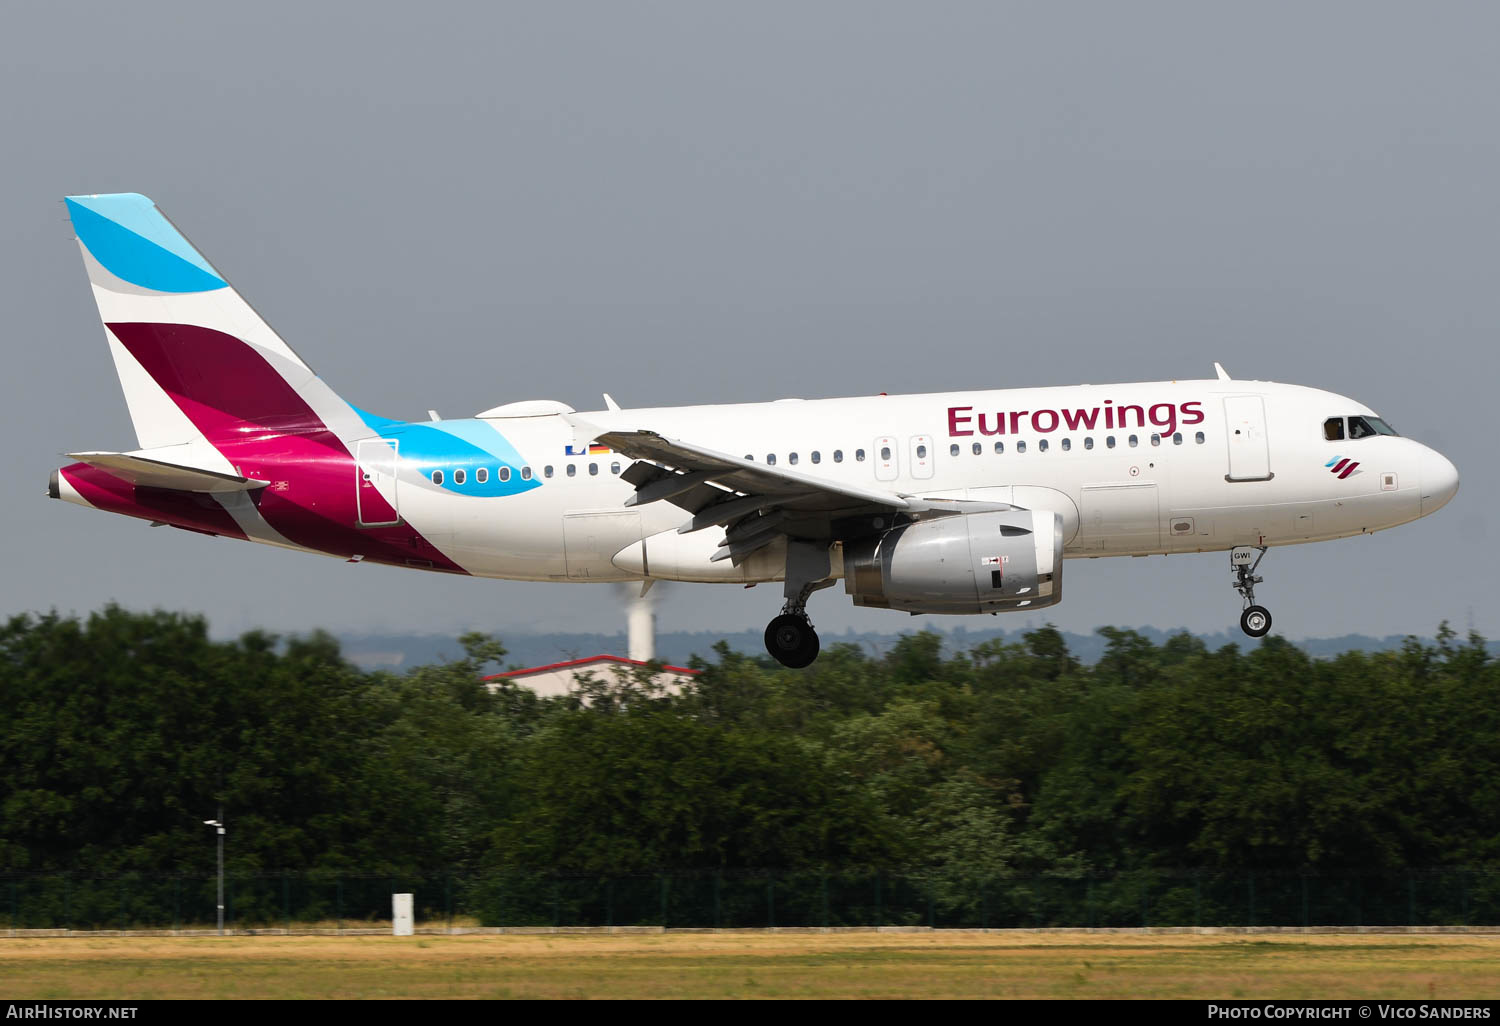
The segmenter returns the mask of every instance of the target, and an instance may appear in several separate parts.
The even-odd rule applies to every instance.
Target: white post
[[[641,596],[630,601],[628,613],[628,658],[644,662],[655,658],[654,637],[655,627],[654,598],[649,596]]]
[[[225,831],[222,804],[218,809],[218,819],[203,821],[205,825],[215,827],[217,834],[218,868],[217,912],[217,920],[218,934],[222,936],[224,932],[224,839]]]
[[[218,884],[217,891],[217,931],[220,936],[224,935],[224,840],[225,832],[223,811],[221,805],[218,811],[217,838]]]
[[[393,936],[412,936],[414,932],[413,915],[413,893],[394,893],[392,897],[393,903]]]

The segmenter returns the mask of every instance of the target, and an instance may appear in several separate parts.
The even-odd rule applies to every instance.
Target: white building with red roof
[[[507,680],[526,687],[541,697],[552,697],[570,694],[578,689],[580,676],[591,676],[598,680],[609,681],[617,673],[632,674],[642,668],[652,665],[645,661],[613,655],[602,654],[586,658],[515,670],[489,676],[484,679],[490,682]],[[663,664],[656,673],[655,682],[671,693],[678,693],[699,674],[699,670]]]

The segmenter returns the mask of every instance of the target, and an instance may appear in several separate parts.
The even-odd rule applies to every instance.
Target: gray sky
[[[3,521],[8,529],[0,609],[88,611],[108,601],[205,612],[221,634],[247,629],[608,630],[624,622],[609,588],[465,580],[342,562],[195,536],[46,500],[45,479],[64,451],[136,444],[60,198],[75,191],[149,194],[318,372],[352,402],[390,417],[465,416],[505,401],[546,397],[593,409],[606,389],[627,406],[1211,376],[1214,359],[1237,375],[1322,386],[1365,400],[1403,432],[1444,450],[1464,475],[1459,498],[1433,518],[1372,537],[1271,551],[1259,595],[1288,636],[1432,631],[1442,618],[1500,637],[1487,524],[1497,497],[1489,450],[1500,315],[1500,7],[1486,3],[857,3],[279,4],[10,5],[0,19],[0,152],[5,153],[0,289],[7,315]],[[1223,554],[1068,562],[1065,603],[1031,618],[929,618],[853,609],[837,588],[810,603],[820,629],[1019,626],[1045,618],[1080,632],[1105,623],[1226,629],[1239,615]],[[758,627],[778,610],[781,589],[678,585],[664,593],[663,629]]]

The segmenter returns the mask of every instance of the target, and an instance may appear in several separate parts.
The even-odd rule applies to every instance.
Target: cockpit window
[[[1323,427],[1325,440],[1332,441],[1344,440],[1344,421],[1342,417],[1335,417],[1325,420]]]
[[[1396,435],[1395,431],[1381,419],[1376,417],[1353,416],[1348,418],[1349,432],[1349,438],[1356,439],[1378,435]]]

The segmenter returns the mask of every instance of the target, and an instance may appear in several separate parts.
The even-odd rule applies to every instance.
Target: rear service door
[[[397,478],[396,469],[398,441],[376,438],[356,441],[356,475],[355,480],[358,527],[391,526],[400,522],[397,492]]]

